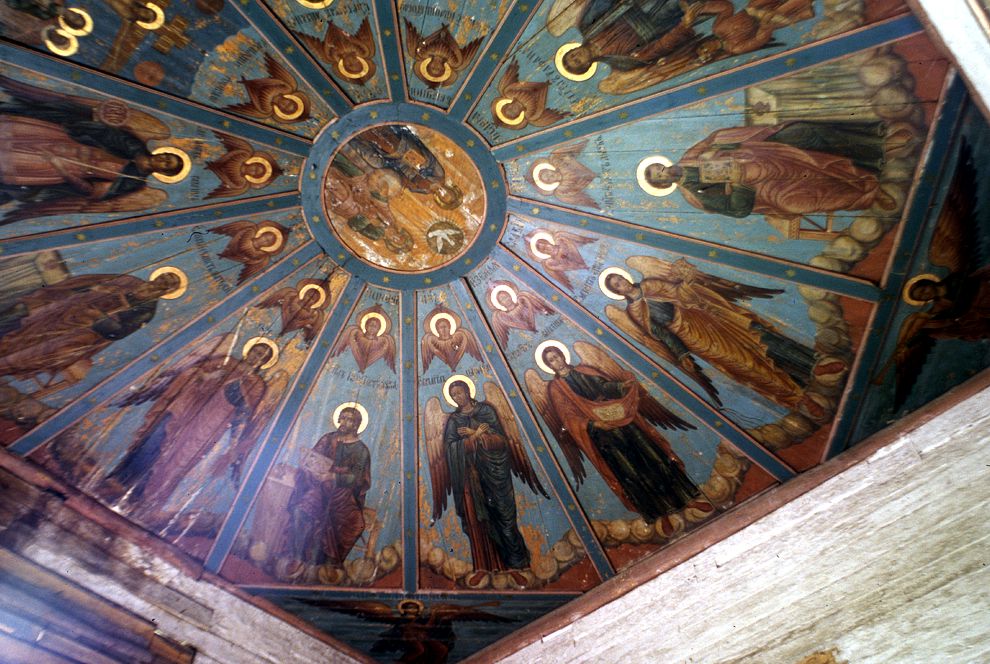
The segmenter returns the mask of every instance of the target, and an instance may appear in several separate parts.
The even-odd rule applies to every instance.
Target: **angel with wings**
[[[461,521],[462,528],[469,541],[474,569],[493,571],[528,568],[530,564],[530,553],[518,527],[513,475],[535,492],[549,497],[536,475],[524,450],[519,429],[507,400],[499,387],[490,381],[484,384],[485,401],[477,401],[474,381],[462,374],[449,377],[443,388],[444,400],[455,409],[449,414],[444,411],[438,398],[433,396],[426,404],[424,422],[433,497],[433,519],[439,521],[447,507],[448,496],[452,495],[456,512]]]
[[[535,320],[538,314],[549,315],[555,311],[534,294],[524,291],[518,291],[511,282],[499,280],[494,282],[489,290],[489,300],[493,308],[491,320],[494,333],[500,345],[504,347],[508,343],[510,331],[514,329],[536,332]]]
[[[237,333],[218,337],[199,346],[184,358],[114,404],[117,408],[128,408],[152,402],[124,455],[105,479],[101,495],[114,502],[124,497],[129,505],[136,506],[131,512],[151,526],[158,527],[171,516],[167,507],[181,482],[212,456],[207,473],[214,478],[228,471],[235,484],[240,484],[242,466],[269,421],[290,380],[286,371],[267,372],[279,362],[279,346],[266,337],[254,337],[243,344],[240,360],[234,355]]]
[[[264,60],[267,77],[255,79],[241,78],[241,82],[250,97],[247,102],[226,106],[225,110],[257,120],[272,121],[289,124],[305,121],[310,117],[310,101],[306,93],[300,90],[296,78],[280,63],[268,53],[264,53]]]
[[[454,371],[466,352],[477,360],[481,359],[480,349],[473,335],[459,325],[460,319],[454,312],[442,305],[438,305],[424,319],[424,335],[421,341],[421,351],[423,370],[427,370],[435,357],[440,359],[452,370]]]
[[[540,344],[535,351],[536,364],[553,378],[545,382],[533,368],[526,371],[525,380],[530,395],[548,428],[557,440],[574,477],[576,487],[587,477],[583,459],[588,458],[609,487],[628,509],[651,521],[693,505],[708,511],[711,506],[685,472],[684,464],[656,428],[685,430],[696,428],[662,405],[637,381],[633,373],[623,369],[599,347],[580,341],[573,346],[583,363],[571,366],[569,349],[559,341],[549,340]]]
[[[560,285],[567,289],[573,288],[566,273],[571,271],[587,269],[587,265],[580,253],[580,247],[596,241],[567,231],[555,231],[551,232],[540,229],[527,234],[525,238],[531,255],[539,261],[547,276]]]
[[[348,83],[363,85],[376,74],[376,65],[374,58],[376,51],[374,36],[371,29],[368,17],[365,16],[355,34],[350,34],[337,26],[330,20],[322,18],[318,19],[316,28],[326,22],[326,31],[321,39],[299,32],[294,34],[322,61],[333,65],[334,71],[344,78]]]
[[[220,179],[220,185],[211,191],[205,198],[231,197],[243,194],[251,189],[262,189],[280,176],[283,172],[274,157],[266,152],[258,152],[245,140],[213,130],[214,133],[224,146],[226,154],[218,159],[206,162],[206,167]]]
[[[792,410],[802,407],[815,419],[824,415],[820,405],[804,393],[813,373],[840,373],[846,369],[844,362],[832,360],[820,364],[814,350],[792,339],[775,329],[773,324],[738,304],[756,298],[768,299],[783,292],[739,283],[702,272],[682,258],[673,263],[651,257],[637,256],[626,260],[629,266],[645,276],[637,283],[623,268],[609,267],[600,274],[599,283],[607,297],[625,301],[625,308],[609,305],[606,309],[607,317],[632,338],[685,373],[708,393],[715,403],[721,407],[718,391],[694,358],[699,358],[729,378],[755,391],[771,401]]]
[[[875,383],[880,382],[892,362],[896,367],[895,410],[900,409],[907,401],[918,378],[939,341],[951,339],[974,341],[990,338],[990,259],[979,237],[978,209],[980,202],[977,196],[980,182],[969,145],[964,141],[961,146],[955,173],[937,222],[928,251],[928,260],[931,265],[947,269],[949,273],[942,278],[930,273],[920,274],[908,280],[903,290],[903,299],[908,305],[923,308],[909,315],[901,325],[895,350]]]
[[[331,350],[331,356],[336,357],[350,350],[360,372],[364,373],[367,368],[380,360],[384,360],[391,370],[395,373],[396,342],[390,331],[391,322],[389,317],[380,305],[375,305],[366,309],[359,314],[359,324],[346,327]]]
[[[413,60],[413,70],[416,76],[430,88],[435,88],[452,85],[463,71],[471,64],[483,41],[483,36],[477,38],[463,46],[459,46],[446,23],[426,37],[421,35],[415,25],[407,19],[404,19],[406,31],[406,50]]]
[[[167,140],[171,134],[169,127],[156,118],[116,100],[103,101],[46,90],[0,75],[0,87],[8,98],[0,101],[0,124],[5,129],[0,144],[0,163],[5,164],[0,174],[0,207],[13,203],[0,220],[0,225],[36,217],[128,212],[149,209],[162,205],[169,197],[165,190],[149,186],[149,176],[169,185],[187,177],[192,161],[184,151],[172,146],[149,147],[150,142]]]
[[[300,329],[307,344],[312,341],[322,326],[326,310],[332,302],[329,292],[329,281],[307,278],[296,283],[295,287],[285,287],[274,292],[257,305],[261,308],[280,307],[282,326],[278,336],[283,336]]]
[[[231,240],[218,256],[243,264],[237,279],[239,285],[264,271],[273,257],[284,250],[289,229],[279,223],[268,220],[257,222],[243,220],[231,222],[209,230],[211,233],[227,235]]]
[[[519,65],[517,60],[513,60],[508,66],[497,84],[498,95],[491,105],[492,116],[497,125],[508,129],[520,130],[530,124],[539,127],[546,127],[562,120],[571,113],[547,107],[549,85],[547,81],[536,82],[519,80]]]
[[[579,161],[579,157],[589,142],[585,140],[572,145],[559,148],[551,153],[548,158],[536,161],[525,177],[529,183],[544,195],[551,195],[562,203],[568,205],[589,208],[596,210],[600,209],[598,204],[585,190],[592,181],[596,178],[597,174]]]
[[[462,621],[493,623],[509,623],[512,619],[479,609],[483,607],[498,605],[493,602],[470,605],[459,605],[447,603],[432,603],[428,609],[421,600],[403,599],[396,603],[395,608],[383,602],[367,601],[312,599],[302,599],[304,603],[312,606],[355,615],[367,621],[387,624],[392,626],[381,634],[371,649],[371,655],[392,657],[391,653],[403,653],[397,661],[407,664],[445,664],[449,653],[455,646],[455,632],[452,624]]]

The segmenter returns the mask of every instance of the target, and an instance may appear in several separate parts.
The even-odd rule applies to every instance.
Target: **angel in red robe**
[[[651,521],[689,506],[709,511],[711,506],[685,472],[684,465],[655,426],[667,429],[695,429],[693,425],[680,418],[653,398],[631,372],[624,370],[601,349],[583,342],[575,342],[574,348],[584,362],[576,366],[570,364],[563,345],[547,345],[538,350],[538,363],[554,377],[547,383],[532,368],[525,372],[525,381],[530,394],[549,430],[557,440],[579,487],[587,474],[582,459],[588,458],[610,488],[628,509]]]
[[[587,265],[580,253],[580,247],[596,241],[567,231],[555,231],[551,232],[540,229],[526,235],[527,246],[531,255],[540,261],[541,266],[551,280],[567,289],[573,289],[566,272],[588,269]]]
[[[475,400],[475,387],[466,376],[454,376],[444,385],[444,396],[455,409],[451,414],[444,413],[438,397],[432,397],[425,406],[424,421],[433,495],[433,518],[438,521],[446,510],[448,495],[453,497],[455,509],[470,545],[474,569],[492,571],[527,568],[530,563],[530,553],[518,527],[515,493],[512,478],[517,477],[534,492],[549,497],[536,475],[522,446],[521,436],[508,402],[498,386],[490,382],[484,383],[485,401]]]
[[[367,368],[380,360],[384,360],[391,370],[395,373],[396,342],[390,331],[391,321],[389,317],[380,305],[375,305],[359,313],[359,324],[346,327],[331,350],[331,357],[337,357],[349,349],[360,371],[363,374]]]
[[[232,222],[210,229],[211,233],[227,235],[231,239],[219,256],[243,264],[237,279],[238,286],[261,272],[268,266],[273,257],[284,250],[289,230],[276,222],[266,220],[261,222],[239,221]]]
[[[256,79],[240,79],[249,96],[249,101],[224,107],[225,110],[254,119],[290,124],[302,122],[310,118],[310,101],[306,93],[299,89],[295,76],[269,54],[265,53],[264,60],[267,77]]]
[[[507,344],[511,329],[525,330],[532,332],[536,332],[535,319],[538,314],[549,315],[553,313],[552,309],[534,294],[524,291],[517,291],[513,284],[507,281],[494,281],[489,290],[489,300],[493,308],[491,319],[493,330],[497,340],[503,347]]]
[[[455,370],[465,353],[480,361],[482,355],[474,336],[460,326],[460,319],[454,312],[442,305],[438,305],[424,318],[424,335],[421,341],[421,351],[423,370],[427,371],[434,358],[440,358],[451,370]]]
[[[308,278],[300,280],[294,287],[288,287],[277,290],[258,304],[260,308],[280,308],[282,325],[278,336],[283,336],[296,330],[302,330],[304,341],[311,342],[322,326],[326,310],[332,303],[328,281]]]
[[[473,61],[483,41],[483,36],[477,38],[461,47],[450,32],[448,24],[444,23],[436,30],[425,37],[420,34],[415,25],[406,18],[404,20],[406,32],[406,53],[413,61],[413,73],[430,88],[434,88],[452,85],[460,75]]]
[[[561,147],[551,152],[548,158],[537,160],[526,174],[527,181],[544,195],[551,195],[563,204],[599,210],[600,206],[585,190],[598,175],[578,160],[589,141],[585,140],[570,146]]]
[[[273,156],[266,152],[257,152],[247,141],[224,133],[213,131],[226,150],[226,154],[219,158],[206,163],[206,167],[215,174],[220,181],[220,185],[213,189],[205,198],[210,198],[238,196],[251,190],[264,188],[281,175],[283,171]]]
[[[334,71],[344,78],[346,82],[362,86],[376,74],[376,64],[374,58],[376,50],[374,35],[370,27],[369,19],[365,17],[355,33],[351,35],[326,18],[319,18],[314,26],[318,28],[325,22],[326,30],[322,39],[299,32],[294,33],[320,60],[333,65]]]

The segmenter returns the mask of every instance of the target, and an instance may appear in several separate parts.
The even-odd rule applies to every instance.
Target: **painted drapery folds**
[[[988,366],[988,127],[908,9],[894,0],[600,0],[440,4],[427,0],[170,0],[0,3],[0,444],[192,557],[207,570],[281,606],[381,661],[459,661],[728,513],[748,498],[806,471]]]

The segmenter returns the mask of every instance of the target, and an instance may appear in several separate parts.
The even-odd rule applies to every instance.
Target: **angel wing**
[[[421,339],[421,354],[423,369],[424,372],[428,369],[434,358],[438,357],[438,356],[434,349],[437,338],[428,331]]]
[[[924,327],[934,317],[929,311],[915,312],[907,317],[902,324],[891,360],[895,365],[895,389],[893,405],[895,411],[904,405],[914,388],[918,377],[925,365],[928,357],[937,342],[933,337],[925,333]]]
[[[658,339],[645,333],[640,326],[636,325],[627,313],[626,309],[609,304],[606,308],[606,316],[631,338],[664,360],[678,368],[703,388],[717,406],[721,407],[722,403],[716,387],[696,362],[694,358],[689,355],[679,361],[670,348]]]
[[[220,456],[215,463],[214,471],[221,471],[226,467],[230,467],[235,484],[239,485],[241,478],[241,470],[248,455],[268,425],[288,387],[290,380],[290,374],[284,370],[277,370],[266,382],[265,393],[250,419],[245,425],[234,444],[230,446],[229,450]]]
[[[394,374],[395,371],[396,342],[391,333],[386,332],[382,334],[381,340],[384,345],[381,355]]]
[[[748,285],[721,278],[698,270],[690,263],[682,258],[672,263],[654,257],[642,256],[633,256],[626,260],[627,264],[647,277],[654,277],[673,283],[694,281],[716,293],[731,303],[749,300],[755,298],[768,299],[785,291],[781,289],[770,289]]]
[[[529,369],[523,374],[529,395],[549,430],[556,439],[571,470],[577,486],[582,484],[586,476],[586,472],[580,447],[567,428],[563,426],[554,406],[550,400],[547,384],[534,369]]]
[[[559,148],[550,154],[549,160],[560,172],[562,176],[561,182],[553,193],[558,200],[571,205],[599,209],[599,205],[585,190],[598,175],[578,160],[589,141],[585,140],[570,146]]]
[[[665,429],[675,429],[688,430],[696,427],[682,419],[657,401],[637,380],[634,387],[639,393],[639,412],[650,422]],[[597,346],[578,340],[574,345],[574,350],[584,363],[597,368],[604,373],[611,379],[617,381],[626,381],[632,377],[632,373],[623,369],[602,349]]]
[[[301,598],[301,601],[310,606],[346,613],[370,621],[386,623],[393,623],[398,621],[399,617],[397,613],[390,605],[376,601],[347,601],[316,598]]]
[[[445,603],[432,605],[430,611],[436,623],[448,623],[454,621],[478,621],[502,623],[513,622],[513,619],[504,616],[500,616],[487,611],[480,610],[480,607],[489,606],[498,606],[498,602],[487,602],[468,606],[464,606]]]
[[[256,306],[259,308],[264,308],[281,307],[286,299],[298,297],[298,293],[297,289],[292,287],[285,287],[274,292],[259,302]]]
[[[522,438],[516,419],[510,405],[501,389],[494,382],[486,381],[483,388],[486,400],[496,411],[506,434],[512,472],[524,482],[534,492],[549,498],[549,494],[540,482],[533,468],[523,447]]]
[[[350,325],[344,329],[334,344],[331,349],[331,357],[336,357],[348,350],[352,348],[353,341],[355,336],[361,332],[356,325]]]
[[[448,496],[451,492],[451,485],[450,472],[444,447],[443,435],[448,415],[442,410],[440,401],[437,397],[433,397],[428,400],[424,413],[424,425],[428,460],[430,471],[433,500],[433,520],[439,520],[446,508]]]
[[[465,353],[473,357],[477,360],[481,360],[481,351],[473,334],[463,329],[454,334],[458,336],[461,342],[461,358]]]
[[[507,67],[497,86],[498,91],[502,97],[516,100],[524,106],[527,122],[537,126],[547,126],[563,119],[570,114],[546,107],[548,98],[549,82],[545,81],[537,82],[519,80],[519,66],[518,61],[514,59]]]
[[[252,79],[240,79],[248,94],[250,101],[226,106],[226,110],[256,119],[266,119],[273,116],[276,96],[295,93],[303,107],[300,115],[291,122],[303,121],[309,117],[309,103],[308,96],[298,90],[297,78],[270,54],[266,52],[264,56],[265,67],[268,74],[268,78]]]
[[[977,258],[978,250],[981,244],[974,230],[978,227],[972,222],[978,202],[976,195],[978,188],[977,173],[972,160],[971,148],[964,140],[960,147],[956,168],[951,185],[941,209],[929,249],[929,260],[932,264],[946,267],[952,272],[968,272],[979,262]]]
[[[217,176],[221,184],[209,193],[206,198],[234,196],[245,192],[251,187],[241,170],[245,161],[254,155],[254,149],[247,141],[231,135],[214,131],[215,135],[221,142],[226,152],[222,157],[206,162],[206,167]]]
[[[166,190],[145,186],[130,193],[102,200],[93,200],[80,196],[68,196],[43,200],[36,202],[22,202],[16,207],[6,213],[0,220],[0,226],[31,218],[50,216],[60,216],[78,214],[113,214],[150,209],[164,204],[168,199]]]

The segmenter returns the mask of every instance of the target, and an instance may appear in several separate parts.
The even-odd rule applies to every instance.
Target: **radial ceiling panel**
[[[151,0],[145,3],[0,3],[0,411],[0,441],[251,592],[268,599],[381,661],[457,662],[713,522],[750,497],[806,471],[988,365],[986,303],[990,137],[953,72],[902,5],[891,2],[468,2]]]

